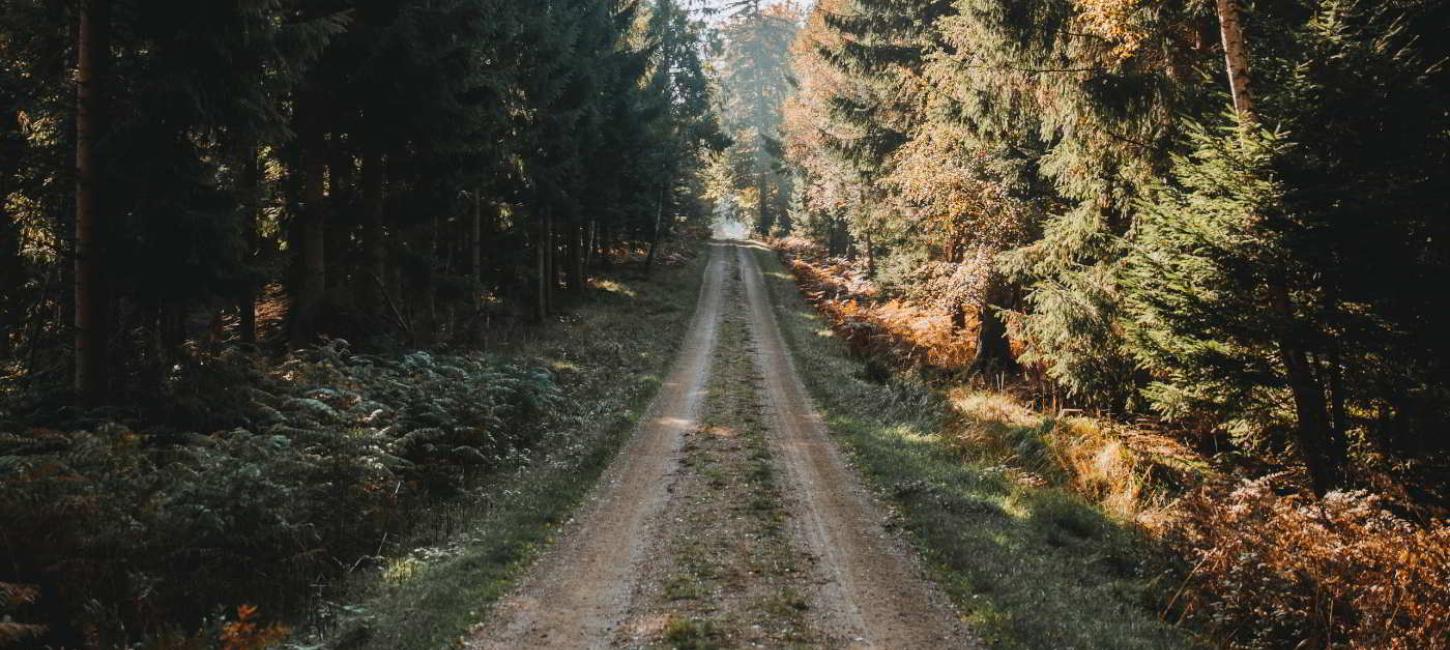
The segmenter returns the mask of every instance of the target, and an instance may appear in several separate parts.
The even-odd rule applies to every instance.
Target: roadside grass
[[[1172,648],[1192,645],[1185,633],[1162,621],[1154,610],[1161,594],[1177,585],[1165,583],[1169,572],[1146,538],[1069,491],[1021,480],[1007,465],[989,462],[995,454],[974,453],[947,432],[952,410],[947,397],[908,377],[895,376],[878,383],[801,296],[794,281],[771,250],[758,246],[754,251],[768,281],[785,338],[794,352],[796,364],[831,431],[869,482],[894,509],[894,522],[906,528],[930,571],[980,637],[995,648]],[[981,426],[1008,428],[1016,434],[994,438],[1031,441],[1053,423],[993,416],[991,409],[980,409]],[[1015,453],[1040,453],[1026,448]]]
[[[648,277],[627,268],[595,283],[598,290],[550,324],[498,343],[489,352],[503,357],[531,358],[553,368],[568,399],[565,413],[555,415],[556,428],[529,464],[475,486],[468,497],[440,504],[417,516],[424,520],[415,536],[393,547],[403,549],[384,562],[385,570],[360,572],[340,598],[320,608],[312,641],[336,648],[434,649],[454,646],[512,586],[541,551],[547,548],[628,438],[656,392],[693,315],[707,258],[702,245],[690,244],[695,256],[677,267],[660,269]]]

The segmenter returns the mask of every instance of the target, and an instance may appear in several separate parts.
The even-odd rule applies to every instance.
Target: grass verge
[[[797,365],[829,427],[870,483],[887,500],[936,579],[984,641],[998,648],[1174,648],[1192,643],[1183,632],[1160,620],[1154,610],[1166,571],[1144,538],[1078,497],[1060,489],[1035,486],[1014,480],[1007,468],[978,462],[942,434],[950,409],[943,396],[908,378],[896,377],[878,383],[798,293],[794,280],[771,251],[760,247],[755,252],[768,281],[785,337],[794,352]]]

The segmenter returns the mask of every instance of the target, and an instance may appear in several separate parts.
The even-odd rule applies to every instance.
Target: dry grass
[[[1183,568],[1161,609],[1161,615],[1188,625],[1216,645],[1252,648],[1268,647],[1450,648],[1450,523],[1442,518],[1400,515],[1412,509],[1367,492],[1335,493],[1320,501],[1304,493],[1302,478],[1287,473],[1243,479],[1249,468],[1217,465],[1174,436],[1098,418],[1044,414],[1010,393],[954,384],[939,387],[952,411],[940,434],[967,460],[1000,468],[1016,482],[1036,487],[1061,486],[1083,496],[1117,521],[1131,524],[1159,543]],[[946,316],[920,305],[883,298],[857,266],[842,260],[827,260],[798,240],[779,245],[803,292],[855,352],[905,369],[961,369],[970,360],[973,336],[951,329]]]

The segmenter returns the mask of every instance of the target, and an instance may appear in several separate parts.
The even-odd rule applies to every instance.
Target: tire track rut
[[[818,558],[817,568],[825,575],[816,603],[847,633],[850,647],[903,649],[910,648],[974,648],[980,646],[952,610],[945,597],[923,578],[911,551],[884,529],[884,512],[846,464],[809,397],[782,336],[763,276],[750,246],[735,245],[738,263],[745,284],[756,348],[756,362],[765,380],[766,400],[774,412],[776,457],[784,469],[792,525],[804,546]]]
[[[722,311],[724,279],[733,263],[724,244],[713,243],[695,315],[675,363],[632,440],[620,452],[582,512],[562,533],[559,542],[538,562],[515,593],[500,603],[464,645],[478,649],[555,648],[607,648],[614,629],[625,614],[640,566],[645,560],[658,517],[668,500],[669,476],[679,468],[682,436],[697,425]]]

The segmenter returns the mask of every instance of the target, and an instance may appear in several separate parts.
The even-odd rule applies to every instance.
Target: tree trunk
[[[360,175],[363,222],[363,244],[365,259],[365,267],[361,274],[358,294],[363,311],[369,317],[377,315],[384,309],[386,284],[386,241],[384,232],[386,211],[386,170],[384,156],[375,150],[364,153]]]
[[[571,295],[579,296],[584,293],[585,276],[583,262],[583,225],[577,216],[570,219],[565,230],[566,238],[566,274],[568,290]]]
[[[965,301],[957,300],[952,303],[950,318],[953,332],[962,332],[966,330],[967,324],[967,309]]]
[[[355,287],[350,285],[358,281],[353,272],[356,268],[347,257],[352,237],[351,227],[357,221],[350,211],[356,203],[353,196],[357,189],[355,162],[352,156],[334,136],[327,145],[327,156],[328,162],[326,167],[328,216],[325,230],[326,282],[324,304],[335,305],[347,302],[344,292],[355,291]]]
[[[597,244],[598,226],[598,221],[590,219],[585,240],[583,265],[586,272],[592,269]]]
[[[763,237],[769,236],[771,227],[770,218],[766,197],[766,186],[764,173],[759,173],[757,177],[756,187],[757,191],[757,232]]]
[[[597,255],[599,259],[599,266],[603,269],[611,269],[613,265],[613,261],[609,254],[609,248],[611,240],[611,231],[606,223],[599,223],[597,226],[597,232],[595,244],[597,248]]]
[[[1297,424],[1295,431],[1295,442],[1308,470],[1314,492],[1321,496],[1338,486],[1343,479],[1342,472],[1346,460],[1344,446],[1337,442],[1338,437],[1330,423],[1329,406],[1323,386],[1315,376],[1307,354],[1292,332],[1295,313],[1286,284],[1281,279],[1271,280],[1269,286],[1273,313],[1278,321],[1279,355],[1285,369],[1287,383],[1294,401]]]
[[[241,172],[239,182],[243,205],[242,224],[246,248],[245,255],[248,263],[255,264],[260,244],[258,230],[259,199],[261,176],[257,150],[252,144],[242,147]],[[248,279],[242,289],[238,302],[238,333],[240,341],[245,344],[257,344],[256,306],[257,290],[255,283]]]
[[[978,319],[977,350],[969,369],[969,373],[984,375],[1017,372],[1018,366],[1012,354],[1005,324],[998,311],[1011,301],[1012,293],[1010,285],[998,273],[992,273],[988,279],[986,292],[979,306]]]
[[[546,242],[547,236],[546,216],[541,212],[536,218],[533,241],[534,247],[535,269],[534,319],[540,323],[548,317],[548,258],[550,254],[549,247]]]
[[[471,285],[471,305],[476,312],[482,309],[482,288],[483,284],[482,261],[482,198],[481,189],[475,189],[474,194],[474,206],[471,231],[471,248],[470,263]]]
[[[667,185],[661,187],[660,194],[657,203],[657,214],[654,223],[650,246],[646,257],[645,268],[647,272],[651,270],[656,256],[658,247],[663,236],[663,219],[665,211],[665,198]]]
[[[415,288],[418,298],[420,316],[415,332],[415,341],[421,346],[431,346],[438,340],[439,328],[436,297],[436,266],[438,258],[438,219],[435,215],[427,232],[427,244],[418,248],[429,251],[422,263],[421,274],[417,279],[419,286]]]
[[[1344,446],[1336,441],[1337,436],[1331,425],[1324,388],[1315,376],[1304,345],[1294,330],[1297,316],[1288,284],[1288,278],[1283,269],[1272,269],[1266,274],[1271,313],[1275,320],[1280,360],[1284,367],[1287,383],[1294,402],[1296,417],[1295,442],[1309,472],[1313,490],[1321,496],[1340,484],[1345,463]],[[1217,0],[1217,10],[1225,54],[1225,62],[1235,110],[1243,127],[1247,129],[1258,122],[1251,93],[1248,52],[1240,18],[1238,0]]]
[[[556,242],[554,232],[554,218],[552,209],[545,211],[544,234],[542,239],[545,249],[546,278],[545,287],[545,302],[546,310],[550,315],[556,312],[557,303],[558,275]]]
[[[299,151],[299,171],[302,176],[301,203],[298,226],[294,233],[300,241],[296,242],[301,261],[296,267],[299,277],[294,278],[290,311],[291,339],[295,347],[310,344],[317,335],[318,320],[326,290],[326,198],[324,182],[326,163],[325,141],[318,97],[315,92],[305,91],[298,99],[294,115]]]
[[[1254,114],[1252,97],[1250,93],[1250,69],[1245,38],[1243,33],[1238,4],[1238,0],[1217,0],[1217,11],[1220,23],[1226,66],[1234,107],[1239,116],[1247,121],[1253,121]]]
[[[871,229],[868,227],[864,233],[864,244],[867,263],[867,277],[871,278],[875,278],[876,274],[876,261],[874,255],[874,247]]]
[[[105,96],[110,43],[109,0],[85,0],[81,10],[78,34],[78,61],[76,77],[76,227],[74,300],[75,356],[74,388],[82,403],[93,405],[104,401],[108,388],[107,358],[109,297],[105,259],[108,226],[100,212],[102,208],[100,172],[96,146],[104,134],[108,108]]]

